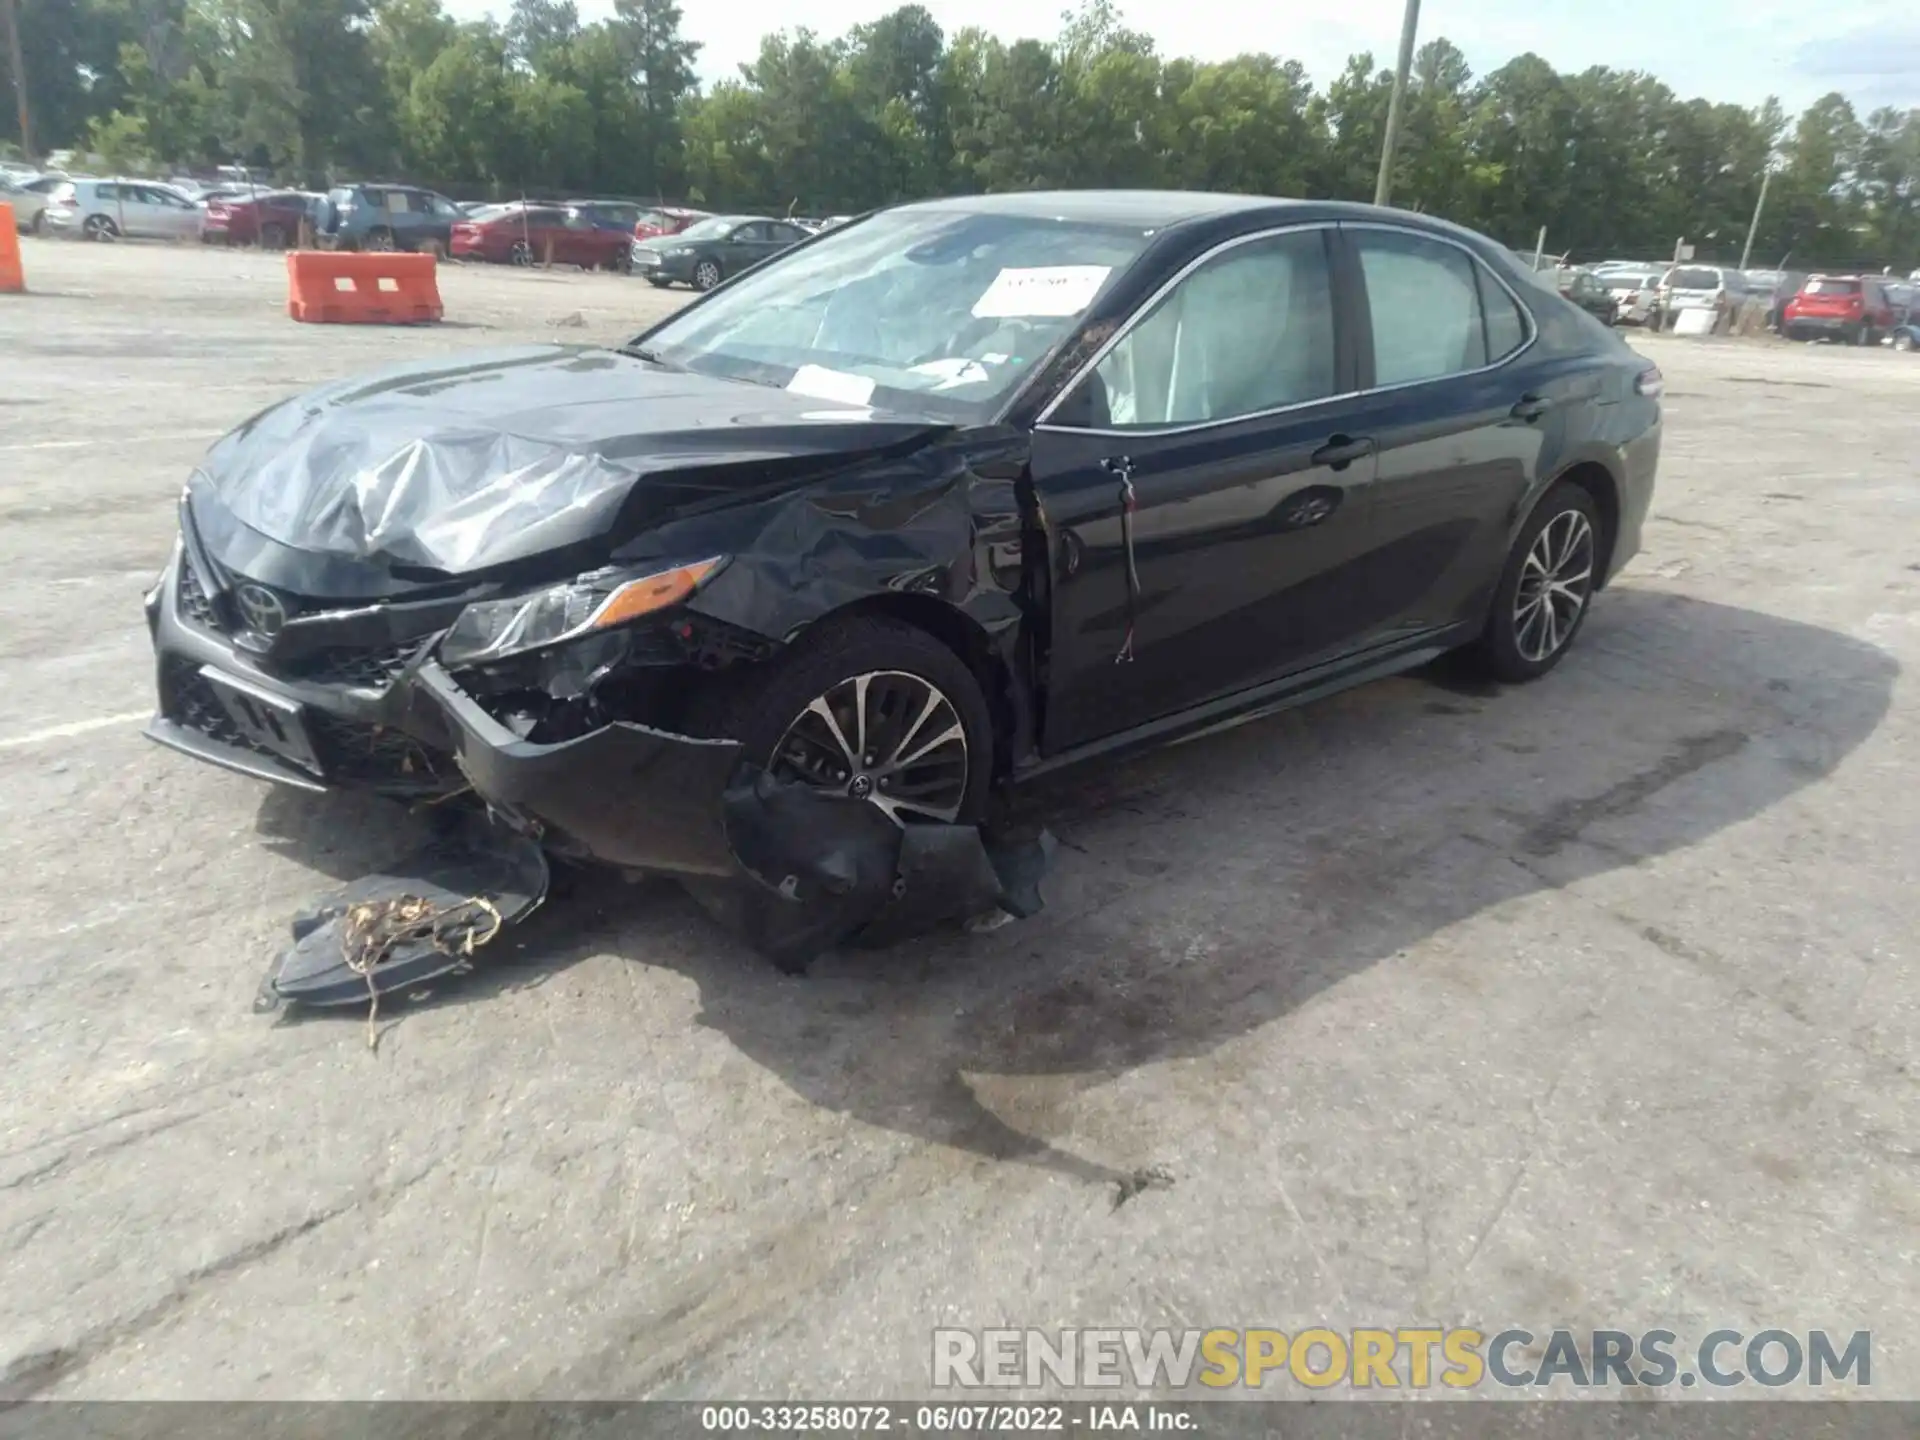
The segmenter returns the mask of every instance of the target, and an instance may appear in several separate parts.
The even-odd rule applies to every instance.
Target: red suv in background
[[[205,202],[201,232],[202,241],[234,245],[257,244],[270,249],[283,249],[299,243],[302,222],[312,223],[314,202],[320,197],[297,191],[263,191],[253,194],[225,194]]]
[[[681,207],[660,207],[642,212],[634,225],[631,238],[635,240],[643,240],[665,235],[678,234],[699,220],[710,218],[709,212]]]
[[[523,266],[549,262],[577,265],[584,268],[626,269],[629,242],[624,232],[596,227],[591,218],[578,209],[515,203],[480,210],[451,225],[450,254],[459,259],[477,259]]]
[[[1789,339],[1804,340],[1825,334],[1856,345],[1873,344],[1899,322],[1885,286],[1876,277],[1815,275],[1809,277],[1783,310],[1781,332]]]

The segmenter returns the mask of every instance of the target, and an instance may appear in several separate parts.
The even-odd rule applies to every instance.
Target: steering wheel
[[[916,366],[938,360],[952,358],[971,347],[974,342],[1010,325],[1024,335],[1034,334],[1040,328],[1033,320],[1021,317],[975,317],[971,323],[959,327],[942,345],[910,362]]]

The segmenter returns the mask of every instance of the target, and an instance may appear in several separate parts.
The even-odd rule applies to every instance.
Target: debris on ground
[[[548,861],[536,840],[478,820],[451,832],[382,871],[357,880],[313,902],[292,921],[293,942],[275,961],[254,1008],[271,1012],[287,1002],[322,1007],[368,1003],[370,1043],[380,995],[420,985],[469,966],[475,951],[542,904],[549,885]]]

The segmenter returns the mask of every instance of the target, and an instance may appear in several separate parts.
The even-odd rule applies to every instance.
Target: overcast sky
[[[1847,94],[1863,114],[1878,105],[1920,106],[1920,0],[1839,0],[1821,7],[1782,0],[1696,0],[1684,6],[1649,0],[1428,0],[1422,5],[1421,40],[1444,34],[1462,48],[1478,73],[1531,49],[1565,72],[1595,64],[1652,71],[1682,95],[1752,105],[1775,93],[1794,111],[1835,88]],[[1370,49],[1382,65],[1392,63],[1403,0],[1307,0],[1253,7],[1225,0],[1122,0],[1126,22],[1153,35],[1162,53],[1217,60],[1248,49],[1299,59],[1322,86],[1353,52]],[[730,76],[756,53],[762,33],[803,25],[830,37],[896,7],[887,0],[683,0],[685,32],[703,45],[699,68],[704,82]],[[1006,38],[1052,38],[1062,0],[922,0],[948,34],[974,23]],[[506,13],[510,0],[448,0],[450,10],[464,18]],[[609,14],[612,0],[576,0],[588,20]]]

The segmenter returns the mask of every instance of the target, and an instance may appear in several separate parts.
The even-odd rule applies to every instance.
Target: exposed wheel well
[[[902,593],[868,596],[832,614],[863,613],[885,615],[921,629],[951,649],[966,664],[981,686],[992,719],[996,773],[1003,774],[1010,766],[1017,721],[1012,677],[986,632],[965,614],[930,596]]]
[[[1574,465],[1558,477],[1557,482],[1571,483],[1585,490],[1592,499],[1601,520],[1601,531],[1595,590],[1602,588],[1609,573],[1612,553],[1618,532],[1620,511],[1617,483],[1605,466],[1595,461],[1584,461]]]

